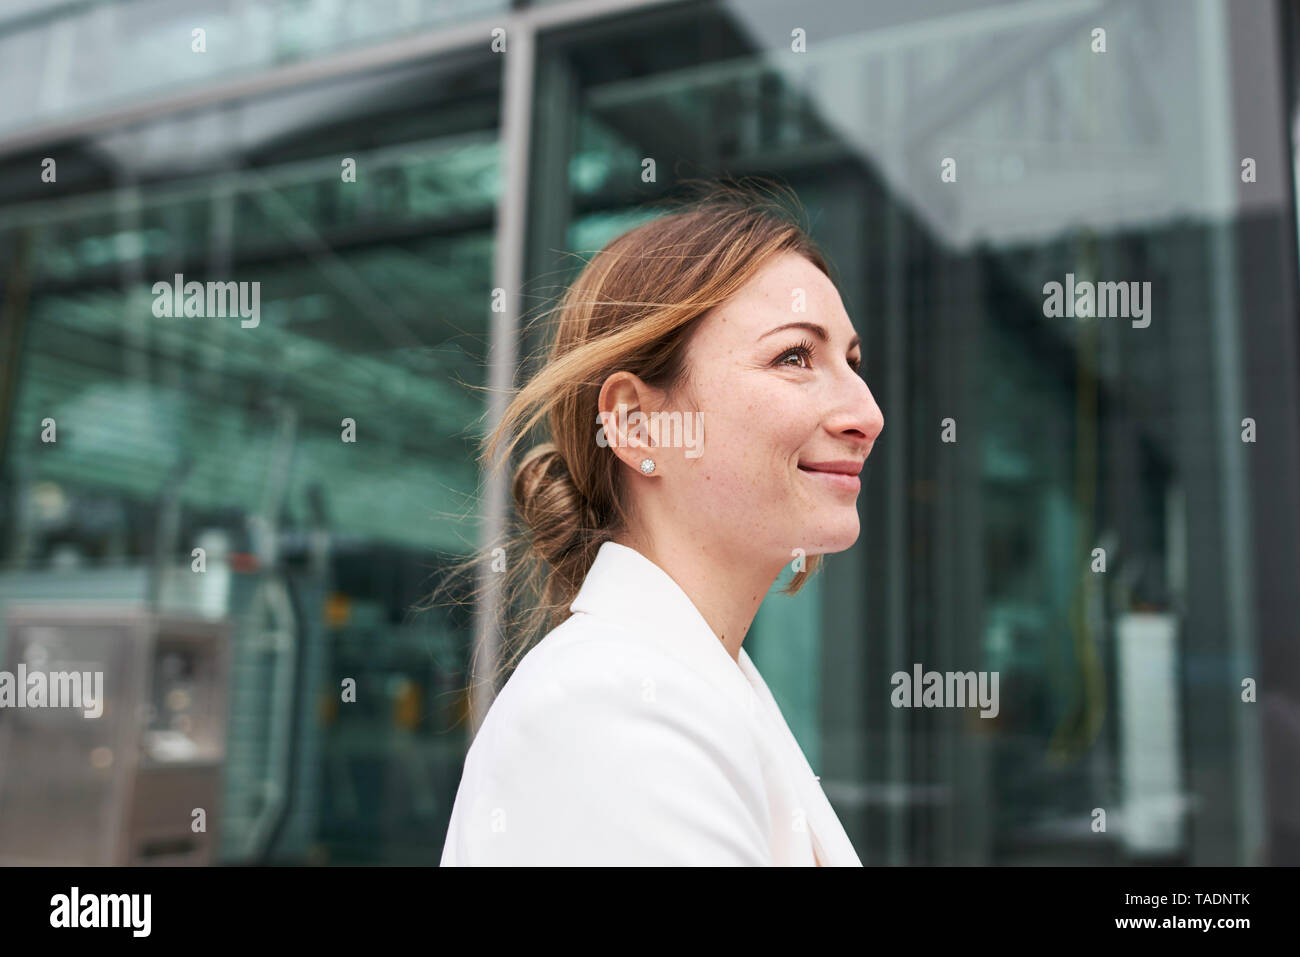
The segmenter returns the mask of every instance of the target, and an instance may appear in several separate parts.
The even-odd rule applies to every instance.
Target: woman
[[[802,229],[747,186],[716,186],[703,200],[621,234],[592,259],[561,301],[550,359],[517,395],[488,444],[488,457],[499,464],[534,425],[546,420],[551,439],[525,454],[514,475],[513,498],[528,535],[524,559],[536,561],[537,615],[549,632],[527,651],[493,703],[468,753],[442,857],[443,865],[860,865],[860,861],[766,685],[741,645],[759,606],[788,562],[796,572],[786,591],[798,591],[824,554],[848,549],[858,539],[859,474],[884,420],[860,372],[861,345],[823,260]]]

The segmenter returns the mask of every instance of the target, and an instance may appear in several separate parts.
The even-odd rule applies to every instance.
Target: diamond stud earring
[[[655,467],[655,462],[649,458],[644,458],[640,465],[640,469],[643,474],[648,475],[654,471]]]

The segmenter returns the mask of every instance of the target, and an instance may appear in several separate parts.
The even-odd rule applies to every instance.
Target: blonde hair
[[[502,469],[531,431],[544,425],[547,434],[518,460],[511,487],[516,519],[504,545],[508,562],[502,589],[504,654],[492,681],[511,668],[535,641],[565,618],[601,544],[615,537],[628,523],[622,487],[627,469],[615,454],[597,444],[598,394],[607,377],[620,370],[632,372],[648,384],[670,392],[685,380],[687,343],[702,316],[734,295],[768,262],[787,252],[802,255],[833,279],[825,259],[791,213],[800,208],[792,192],[774,186],[770,195],[759,180],[688,182],[701,196],[675,203],[675,210],[622,233],[592,257],[550,313],[553,335],[544,363],[514,397],[484,444],[480,465],[495,472]],[[799,591],[820,563],[813,555],[783,590],[789,595]],[[460,568],[479,566],[503,543],[490,543]],[[778,192],[788,194],[791,208],[782,205]]]

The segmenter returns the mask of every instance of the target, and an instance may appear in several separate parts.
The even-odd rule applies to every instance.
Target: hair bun
[[[531,530],[537,550],[549,564],[558,565],[567,553],[581,542],[585,531],[589,531],[594,523],[589,504],[576,486],[564,458],[552,441],[534,447],[523,457],[515,471],[512,492],[516,508],[522,521]]]

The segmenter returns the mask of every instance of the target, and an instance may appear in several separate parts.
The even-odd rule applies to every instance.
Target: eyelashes
[[[787,366],[792,364],[787,361],[789,357],[796,356],[803,360],[804,365],[795,365],[796,368],[804,368],[811,362],[815,355],[815,344],[809,339],[804,339],[799,343],[784,350],[777,358],[775,364],[779,366]],[[855,373],[859,371],[862,359],[854,357],[848,360],[850,367]]]
[[[813,343],[810,339],[805,339],[797,344],[784,350],[777,359],[777,365],[789,365],[788,359],[792,356],[796,356],[802,358],[805,363],[810,363],[815,353],[815,348]]]

